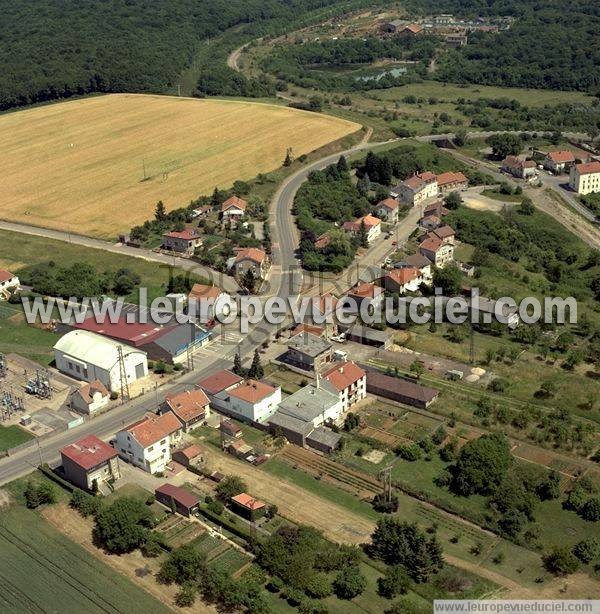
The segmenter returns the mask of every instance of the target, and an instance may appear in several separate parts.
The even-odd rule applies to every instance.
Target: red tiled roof
[[[239,262],[246,259],[249,259],[261,265],[266,258],[266,253],[258,248],[245,248],[237,251],[235,261]]]
[[[363,221],[367,231],[372,228],[381,224],[381,220],[369,214],[365,216],[357,219],[353,221],[348,221],[344,223],[343,228],[345,230],[355,232],[359,231]]]
[[[10,272],[8,270],[0,269],[0,282],[5,282],[11,280],[11,279],[16,276]]]
[[[155,494],[162,494],[168,497],[172,497],[172,499],[189,509],[199,504],[199,498],[183,488],[167,483],[166,483],[155,489]]]
[[[220,425],[220,429],[235,435],[242,432],[242,428],[228,420],[221,420]]]
[[[416,24],[409,24],[401,31],[409,30],[411,33],[416,34],[422,31],[423,29],[420,25]]]
[[[522,160],[516,156],[507,156],[503,162],[503,166],[510,168],[536,168],[536,163],[532,160]]]
[[[86,384],[77,390],[76,393],[78,393],[87,404],[93,403],[93,396],[96,392],[100,392],[103,397],[109,396],[109,393],[103,383],[98,380],[95,380],[90,383]]]
[[[453,228],[449,225],[445,225],[441,227],[434,230],[429,233],[435,235],[441,239],[443,239],[455,236],[455,232]]]
[[[404,268],[394,269],[388,272],[388,273],[385,277],[391,279],[400,285],[403,285],[419,277],[420,273],[418,269],[411,267],[406,267]]]
[[[421,221],[424,222],[430,222],[436,224],[440,224],[441,220],[437,215],[431,214],[432,215],[427,215],[423,217]]]
[[[222,203],[221,208],[221,213],[232,207],[240,208],[243,212],[245,210],[248,204],[245,200],[238,197],[234,195],[230,197]]]
[[[188,299],[203,299],[212,298],[217,299],[223,291],[218,287],[195,283],[192,287],[188,295]]]
[[[441,247],[442,243],[441,239],[435,236],[430,236],[428,235],[425,239],[419,246],[422,250],[423,249],[427,251],[435,252]]]
[[[436,175],[428,171],[421,173],[417,173],[403,182],[403,184],[414,190],[418,189],[427,184],[431,182],[436,180]]]
[[[382,293],[382,289],[372,283],[364,283],[356,286],[351,289],[348,293],[349,296],[355,296],[363,298],[375,298]]]
[[[331,242],[331,238],[329,234],[328,233],[324,233],[315,239],[314,246],[317,249],[322,249],[328,246]]]
[[[191,240],[199,238],[201,234],[197,230],[193,229],[185,229],[182,231],[172,231],[164,234],[163,236],[172,238],[176,238],[184,240]]]
[[[548,152],[547,157],[551,159],[553,162],[558,164],[570,162],[574,162],[575,158],[573,152],[566,150],[561,150],[559,151]]]
[[[168,327],[162,327],[150,322],[148,323],[128,322],[125,316],[120,317],[118,321],[113,323],[107,318],[101,323],[96,321],[93,316],[80,323],[75,323],[71,326],[78,329],[92,332],[119,340],[127,341],[130,345],[137,346],[145,344],[164,334],[168,329]]]
[[[576,165],[576,170],[580,175],[587,174],[596,173],[600,173],[600,161],[594,161],[592,162],[584,163]]]
[[[244,507],[250,510],[254,511],[263,508],[265,505],[265,503],[257,499],[246,493],[241,493],[231,498],[231,500]]]
[[[169,412],[159,416],[151,415],[123,429],[130,433],[139,444],[145,448],[159,441],[169,435],[181,429],[179,421],[174,414]]]
[[[336,365],[323,374],[323,378],[332,384],[337,390],[341,392],[364,377],[366,372],[355,363],[351,361]]]
[[[204,391],[199,389],[187,390],[174,396],[167,396],[165,400],[167,404],[176,416],[184,422],[188,422],[206,414],[206,408],[209,404],[209,400]]]
[[[275,388],[267,384],[251,379],[249,379],[229,392],[230,396],[240,399],[249,403],[258,403],[275,392]]]
[[[316,310],[323,316],[327,315],[334,312],[338,303],[338,299],[330,293],[326,293],[322,295],[317,297],[311,297],[311,303],[313,314]]]
[[[178,453],[183,455],[189,460],[191,460],[202,454],[202,448],[195,444],[194,444],[182,449],[177,451]]]
[[[398,208],[399,204],[399,203],[396,199],[392,198],[386,198],[378,203],[376,207],[380,207],[382,206],[390,210],[394,210]]]
[[[203,390],[210,394],[216,394],[225,390],[230,387],[244,380],[242,377],[227,370],[222,370],[199,381],[198,384]]]
[[[67,458],[80,467],[87,471],[104,463],[118,456],[117,451],[109,445],[93,435],[89,435],[61,449],[61,455]]]
[[[310,333],[318,336],[322,336],[325,330],[323,328],[306,324],[299,324],[291,331],[290,336],[291,337],[304,332]]]
[[[462,183],[468,181],[466,176],[461,172],[448,172],[437,175],[438,186],[442,186],[453,183]]]

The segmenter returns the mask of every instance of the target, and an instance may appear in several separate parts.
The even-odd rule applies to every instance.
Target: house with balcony
[[[417,206],[438,195],[438,185],[436,175],[428,171],[421,173],[417,173],[390,190],[390,195],[406,205],[413,206]]]
[[[340,401],[342,405],[342,412],[346,412],[354,405],[366,397],[366,372],[353,361],[336,364],[328,370],[324,372],[320,379],[320,386],[324,389],[338,395]]]
[[[81,489],[89,491],[97,490],[103,492],[105,483],[114,481],[121,477],[117,451],[94,435],[88,435],[66,446],[60,450],[63,470],[66,479]]]

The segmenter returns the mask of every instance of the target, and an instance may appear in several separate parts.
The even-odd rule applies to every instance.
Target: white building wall
[[[231,413],[239,415],[247,419],[257,422],[265,422],[269,417],[275,413],[281,400],[281,391],[278,387],[274,393],[266,397],[257,403],[253,404],[233,396],[229,397],[229,403],[227,408]]]

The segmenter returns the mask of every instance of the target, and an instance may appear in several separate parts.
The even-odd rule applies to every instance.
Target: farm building
[[[161,325],[153,323],[128,322],[126,316],[122,316],[118,321],[114,322],[107,320],[101,323],[96,321],[93,317],[87,318],[82,322],[73,325],[74,329],[89,331],[117,341],[121,341],[130,346],[138,348],[146,353],[151,360],[160,360],[173,364],[184,362],[190,353],[210,342],[210,333],[192,322]]]
[[[342,436],[340,433],[336,433],[330,429],[321,426],[313,430],[306,438],[306,444],[313,449],[324,453],[329,454],[336,450],[337,447]]]
[[[164,472],[171,459],[171,449],[182,440],[182,427],[179,421],[173,413],[169,412],[160,416],[150,415],[128,426],[117,433],[115,446],[120,456],[134,465],[152,474]]]
[[[172,412],[180,422],[184,432],[188,432],[193,428],[205,422],[210,415],[209,400],[204,391],[197,389],[195,390],[187,390],[175,395],[170,395],[165,398],[165,402],[160,409],[160,413]]]
[[[61,449],[61,457],[65,478],[81,489],[91,491],[96,487],[102,492],[103,483],[121,478],[117,450],[93,435],[89,435]]]
[[[367,371],[367,392],[402,403],[416,407],[422,408],[426,408],[436,400],[439,394],[438,390],[426,387],[406,379],[385,375],[375,371]]]
[[[238,514],[249,520],[253,521],[262,516],[266,511],[266,504],[246,493],[241,493],[231,498],[232,507]]]
[[[332,345],[327,341],[321,337],[308,332],[304,332],[289,339],[287,345],[288,350],[285,355],[285,361],[297,367],[306,371],[317,371],[332,361]]]
[[[198,497],[185,489],[168,483],[167,483],[155,489],[155,496],[157,501],[184,516],[188,517],[198,512],[200,502]]]
[[[84,385],[72,393],[70,399],[70,406],[77,411],[89,415],[93,415],[108,404],[110,397],[109,392],[99,379],[94,381]]]
[[[97,334],[82,330],[74,330],[64,335],[55,345],[54,350],[56,368],[63,373],[86,382],[93,382],[98,379],[109,391],[119,391],[121,387],[121,370],[124,370],[127,381],[131,383],[148,375],[147,352],[117,342]],[[120,367],[120,356],[122,356],[122,364]]]

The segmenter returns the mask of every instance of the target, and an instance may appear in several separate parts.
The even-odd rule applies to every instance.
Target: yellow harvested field
[[[197,197],[212,192],[215,186],[227,189],[236,179],[247,180],[280,167],[289,146],[297,157],[359,130],[358,124],[328,116],[260,103],[143,95],[115,94],[59,103],[0,116],[0,159],[1,175],[0,218],[41,226],[103,237],[112,237],[152,217],[156,201],[163,200],[168,210],[184,206]]]

